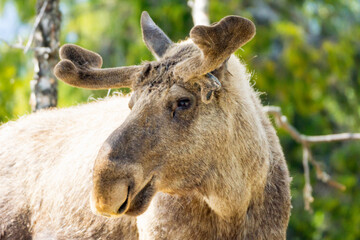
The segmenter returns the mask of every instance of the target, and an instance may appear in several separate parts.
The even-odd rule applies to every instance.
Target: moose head
[[[54,70],[56,76],[68,84],[81,88],[100,89],[130,87],[134,91],[128,105],[131,111],[127,118],[104,142],[95,161],[93,172],[93,187],[91,195],[91,203],[93,211],[104,216],[115,217],[125,214],[135,216],[142,214],[148,207],[157,192],[180,195],[197,194],[204,197],[206,202],[218,212],[217,206],[226,205],[226,201],[220,202],[213,193],[222,191],[224,181],[231,183],[240,179],[238,192],[247,204],[257,185],[263,186],[268,164],[266,159],[257,146],[266,147],[267,143],[258,119],[253,115],[254,109],[248,83],[248,75],[236,58],[231,56],[236,50],[252,39],[255,34],[255,26],[250,20],[236,16],[228,16],[212,26],[196,26],[192,28],[189,40],[174,44],[153,21],[147,13],[143,12],[141,18],[143,41],[158,60],[139,65],[102,69],[102,58],[97,54],[77,46],[69,44],[63,46],[60,51],[61,60]],[[233,174],[237,175],[236,179],[226,179]]]

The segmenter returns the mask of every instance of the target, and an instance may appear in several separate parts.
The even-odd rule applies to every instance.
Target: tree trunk
[[[209,1],[207,0],[189,0],[188,3],[192,10],[192,16],[194,24],[194,26],[199,25],[210,25],[209,12],[208,14],[209,8]]]
[[[57,80],[53,73],[53,69],[58,61],[59,38],[60,32],[61,14],[59,8],[59,0],[38,0],[36,5],[37,11],[37,16],[40,20],[38,25],[36,28],[34,36],[34,49],[49,49],[49,51],[34,51],[34,78],[31,82],[31,92],[30,103],[33,111],[45,108],[56,107],[57,103]],[[44,7],[44,11],[40,10]]]

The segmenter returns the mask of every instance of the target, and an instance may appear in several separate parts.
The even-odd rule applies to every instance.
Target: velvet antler
[[[132,66],[102,69],[101,70],[102,60],[101,56],[93,52],[72,44],[67,44],[60,48],[60,57],[62,60],[55,66],[54,73],[56,77],[69,84],[76,87],[95,89],[102,89],[126,87],[131,87],[136,74],[139,73],[142,68],[141,66]]]
[[[190,37],[197,46],[198,46],[202,53],[179,64],[174,72],[186,80],[191,78],[204,75],[216,69],[234,52],[243,45],[252,39],[255,34],[255,25],[248,19],[237,16],[229,16],[224,18],[219,22],[211,26],[206,26],[198,25],[193,28],[190,33]]]

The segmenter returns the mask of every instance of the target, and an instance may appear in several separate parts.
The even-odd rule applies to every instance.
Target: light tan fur
[[[163,239],[285,239],[290,212],[290,180],[283,153],[274,129],[264,113],[257,94],[249,83],[250,77],[244,65],[231,53],[254,36],[255,28],[249,20],[235,16],[227,17],[211,27],[197,26],[191,31],[191,39],[174,45],[146,14],[142,14],[142,25],[145,42],[160,60],[138,66],[109,69],[100,69],[102,61],[99,55],[73,45],[64,46],[61,51],[62,60],[55,69],[56,75],[67,83],[80,87],[99,88],[114,86],[131,86],[134,92],[129,103],[130,111],[124,109],[124,99],[116,98],[65,110],[44,111],[4,125],[0,130],[0,141],[5,147],[0,150],[2,186],[3,196],[0,196],[0,209],[6,213],[0,218],[5,238],[16,236],[66,238],[95,238],[114,239],[118,238]],[[108,219],[91,215],[87,202],[90,194],[92,212],[112,218]],[[163,49],[158,43],[159,38],[163,44]]]
[[[128,98],[118,97],[65,109],[43,111],[23,117],[15,122],[9,122],[0,126],[0,178],[0,239],[133,239],[137,239],[136,222],[134,218],[127,217],[120,219],[108,219],[92,214],[89,205],[89,194],[92,186],[91,173],[94,160],[101,145],[107,137],[126,117],[129,112],[127,105]]]

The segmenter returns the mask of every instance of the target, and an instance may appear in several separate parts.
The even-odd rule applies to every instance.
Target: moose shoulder
[[[232,53],[251,39],[256,32],[252,21],[236,16],[230,16],[211,26],[195,26],[191,31],[189,40],[174,44],[144,11],[141,21],[144,42],[158,60],[135,66],[101,69],[102,61],[100,55],[74,45],[64,45],[60,51],[61,60],[54,71],[58,78],[76,87],[97,89],[121,87],[130,87],[134,90],[129,103],[130,113],[124,106],[125,98],[117,98],[63,110],[44,111],[5,125],[0,128],[0,140],[3,146],[0,151],[1,167],[1,181],[0,210],[6,214],[0,216],[1,234],[7,238],[14,236],[51,236],[55,238],[86,238],[195,239],[285,239],[290,210],[289,176],[285,160],[276,133],[267,117],[263,112],[258,96],[249,83],[250,76],[243,65]],[[89,194],[91,209],[98,216],[90,213],[88,202]]]

